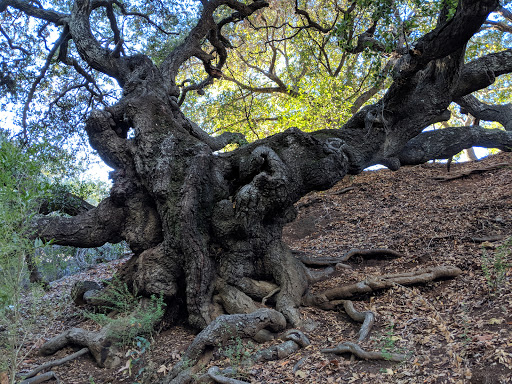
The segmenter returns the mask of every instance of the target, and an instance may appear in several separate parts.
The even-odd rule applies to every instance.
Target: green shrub
[[[512,250],[512,236],[502,246],[498,247],[493,254],[489,254],[485,248],[482,248],[482,270],[486,279],[488,289],[490,294],[498,294],[504,287],[506,282],[508,269],[512,266],[511,260]]]
[[[107,335],[111,338],[118,344],[122,346],[131,346],[138,341],[137,337],[150,338],[153,334],[155,324],[163,317],[165,310],[165,304],[162,296],[151,296],[150,300],[145,300],[140,297],[136,291],[131,291],[125,283],[121,282],[118,278],[114,277],[99,297],[100,300],[106,303],[105,308],[117,314],[113,318],[103,313],[86,312],[85,316],[91,319],[102,326],[108,326],[109,330]]]

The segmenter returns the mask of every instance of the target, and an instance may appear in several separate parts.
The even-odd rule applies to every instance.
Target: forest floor
[[[359,324],[352,322],[342,309],[329,311],[303,307],[304,331],[312,344],[281,360],[245,366],[248,354],[272,344],[255,345],[243,340],[216,351],[214,364],[220,366],[235,364],[245,375],[244,381],[264,384],[281,383],[512,383],[512,245],[506,247],[506,239],[512,235],[512,155],[503,153],[474,163],[453,164],[449,174],[443,164],[431,164],[403,168],[396,172],[381,170],[348,177],[328,191],[308,194],[297,205],[299,212],[297,220],[285,229],[285,240],[292,249],[314,256],[341,256],[352,248],[368,249],[387,248],[404,254],[402,258],[352,259],[347,263],[353,268],[337,270],[333,278],[316,284],[314,290],[361,281],[368,276],[401,272],[442,265],[458,266],[464,273],[457,278],[413,287],[398,286],[354,302],[357,310],[372,310],[376,316],[376,322],[369,338],[361,344],[367,350],[405,353],[411,357],[407,362],[363,361],[346,356],[329,355],[319,352],[324,348],[331,348],[344,341],[356,341]],[[140,346],[130,348],[138,362],[122,354],[123,365],[111,370],[97,368],[90,356],[86,355],[53,369],[62,383],[153,383],[176,363],[195,335],[184,326],[167,327],[155,336],[150,350],[137,356]],[[21,365],[21,370],[27,371],[47,361],[71,354],[72,350],[67,348],[50,357],[37,356],[36,350],[46,339],[71,327],[94,327],[68,300],[70,286],[77,280],[97,280],[110,277],[121,261],[99,265],[89,271],[54,282],[43,300],[55,308],[56,318],[38,321],[38,325],[24,344],[30,352]],[[497,169],[468,175],[448,181],[440,181],[435,178],[459,175],[463,172],[501,164]]]

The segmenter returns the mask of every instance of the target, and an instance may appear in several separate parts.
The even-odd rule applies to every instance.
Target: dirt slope
[[[260,383],[512,383],[512,268],[503,264],[512,262],[511,250],[500,248],[512,233],[512,154],[500,154],[476,163],[453,165],[449,175],[444,165],[434,164],[405,168],[395,172],[380,170],[346,178],[331,190],[307,195],[298,203],[299,217],[285,230],[285,238],[292,249],[314,256],[340,256],[352,248],[388,248],[403,253],[404,257],[396,259],[350,259],[351,268],[337,271],[334,278],[317,284],[316,289],[360,281],[369,275],[398,272],[445,264],[460,267],[464,273],[454,280],[432,283],[426,286],[408,287],[397,286],[391,290],[373,295],[355,304],[359,310],[373,310],[377,317],[376,325],[369,339],[362,344],[366,349],[406,353],[412,356],[408,362],[399,364],[386,361],[360,361],[349,356],[324,355],[319,351],[344,341],[355,341],[359,326],[348,319],[343,310],[327,312],[304,307],[304,330],[313,344],[283,360],[244,367],[244,349],[233,345],[215,353],[216,365],[228,364],[227,354],[241,359],[240,369],[247,374],[244,380]],[[173,326],[156,336],[151,351],[143,354],[130,370],[109,370],[96,368],[88,355],[53,369],[63,383],[116,383],[153,382],[175,363],[195,335],[185,327]],[[76,326],[83,321],[76,309],[65,303],[66,311],[44,332],[36,333],[26,344],[27,348],[37,347],[44,340],[70,326]],[[66,296],[73,280],[102,278],[110,275],[115,266],[105,265],[94,270],[54,283],[46,302]],[[434,178],[457,175],[462,172],[504,163],[508,166],[443,182]],[[24,362],[23,368],[28,369],[51,359],[39,357],[33,351]],[[248,354],[263,346],[250,346],[243,342]],[[59,358],[73,352],[68,348],[52,358]],[[89,321],[79,326],[94,327]],[[123,355],[123,364],[129,360]]]

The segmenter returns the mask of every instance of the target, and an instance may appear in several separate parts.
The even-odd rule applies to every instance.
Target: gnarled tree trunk
[[[220,37],[222,27],[235,16],[216,23],[212,14],[221,4],[231,8],[240,20],[268,4],[258,0],[247,5],[234,1],[205,1],[200,21],[187,38],[158,67],[143,55],[123,56],[102,47],[91,34],[89,23],[91,1],[76,0],[70,15],[51,14],[40,16],[56,23],[65,23],[81,57],[95,69],[115,78],[123,89],[123,97],[115,106],[92,112],[86,126],[91,145],[114,171],[111,195],[97,207],[72,218],[42,218],[35,224],[40,236],[64,245],[97,246],[107,242],[127,241],[135,255],[121,270],[121,277],[144,294],[160,294],[187,309],[189,324],[202,329],[221,312],[245,312],[258,307],[254,303],[275,293],[275,307],[293,326],[300,322],[298,307],[312,277],[305,266],[291,254],[281,238],[283,226],[293,220],[296,214],[293,204],[310,191],[328,189],[348,173],[355,174],[378,162],[396,170],[402,165],[425,161],[454,150],[449,139],[436,141],[438,146],[429,145],[429,137],[419,135],[426,126],[449,118],[448,107],[452,101],[471,92],[476,79],[488,79],[491,68],[488,64],[463,63],[465,44],[485,20],[489,12],[499,5],[497,1],[463,1],[453,17],[417,41],[414,49],[400,58],[395,66],[393,83],[381,101],[363,108],[338,130],[323,130],[307,133],[294,129],[242,146],[232,152],[218,153],[227,143],[240,141],[240,135],[232,134],[211,137],[184,116],[178,104],[179,90],[175,82],[179,66],[194,55],[201,59],[211,80],[218,75],[226,57]],[[211,66],[212,57],[200,49],[199,41],[207,37],[220,56],[218,67]],[[506,149],[509,131],[492,138],[475,127],[471,132],[481,140],[495,139]],[[447,129],[445,135],[464,136],[464,132]]]

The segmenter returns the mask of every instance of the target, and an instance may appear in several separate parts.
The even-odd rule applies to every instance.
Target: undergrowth
[[[482,268],[487,284],[489,294],[494,295],[499,294],[505,286],[508,271],[512,266],[511,260],[512,252],[512,238],[510,236],[504,244],[497,248],[495,252],[491,254],[484,248],[482,248]]]
[[[106,289],[102,292],[99,298],[104,303],[103,308],[111,312],[108,315],[104,313],[85,312],[84,316],[103,326],[108,326],[109,330],[107,334],[114,342],[120,346],[135,346],[141,343],[141,338],[148,339],[152,337],[155,325],[163,316],[165,309],[165,304],[162,296],[158,296],[152,295],[150,300],[146,300],[139,296],[136,290],[132,291],[128,288],[127,284],[122,282],[118,278],[114,278],[108,284]]]

